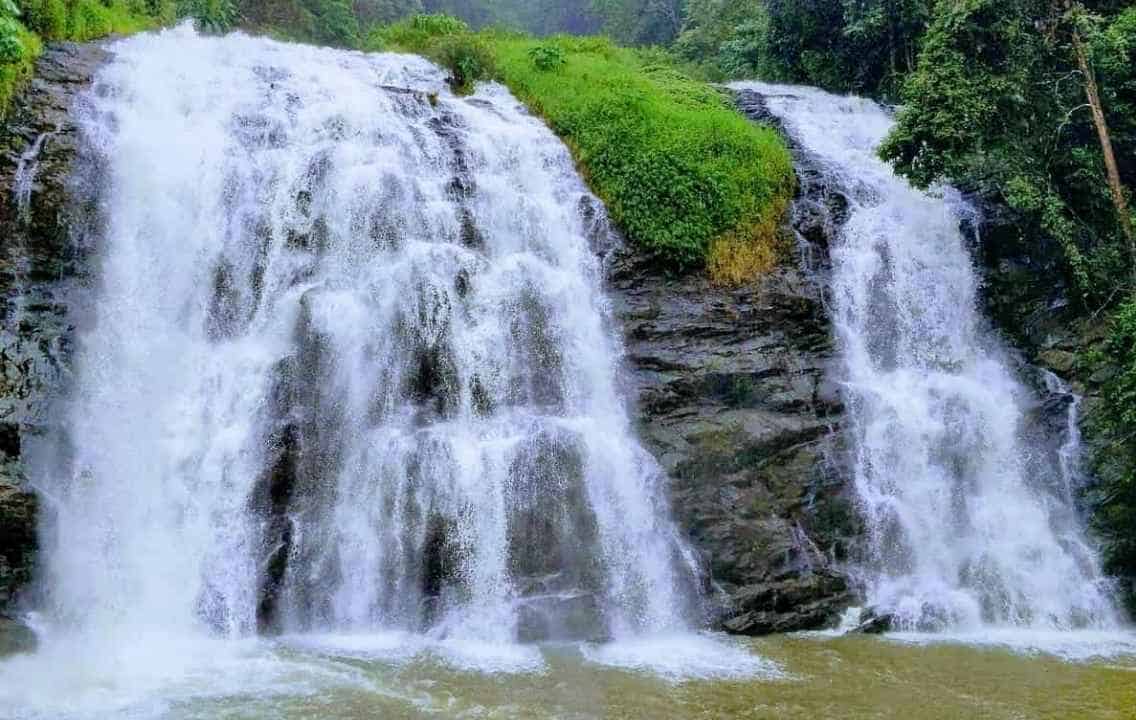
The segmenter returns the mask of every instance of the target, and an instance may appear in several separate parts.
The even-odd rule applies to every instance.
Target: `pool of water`
[[[688,720],[692,718],[991,719],[1133,718],[1136,713],[1136,638],[1125,636],[1062,636],[1023,638],[988,634],[981,637],[904,636],[884,638],[817,635],[784,636],[745,641],[702,635],[602,646],[493,646],[427,641],[409,635],[286,638],[270,642],[165,648],[165,655],[108,655],[103,663],[80,654],[51,658],[51,648],[0,665],[0,716],[22,718],[72,717],[278,719],[341,718],[345,720],[439,718]]]

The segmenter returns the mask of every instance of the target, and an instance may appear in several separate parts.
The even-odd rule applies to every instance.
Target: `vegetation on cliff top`
[[[67,40],[86,41],[112,34],[125,34],[153,27],[159,23],[173,18],[176,8],[170,0],[0,0],[0,118],[4,115],[15,92],[32,74],[35,60],[41,52],[43,41]]]
[[[448,66],[460,86],[482,77],[501,80],[566,141],[594,191],[605,201],[612,217],[632,241],[651,251],[664,267],[680,270],[708,265],[715,279],[736,282],[768,269],[776,260],[780,223],[793,187],[791,156],[777,133],[741,118],[722,91],[681,74],[658,53],[621,48],[605,38],[561,36],[540,40],[521,34],[491,30],[473,33],[460,21],[441,16],[421,16],[372,32],[366,48],[420,52]]]

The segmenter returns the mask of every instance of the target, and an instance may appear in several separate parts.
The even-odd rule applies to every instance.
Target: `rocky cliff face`
[[[81,220],[82,205],[66,202],[79,140],[72,113],[79,91],[87,87],[106,53],[97,45],[60,44],[47,49],[38,64],[36,78],[14,102],[12,112],[0,133],[0,280],[0,528],[0,610],[12,604],[31,576],[35,556],[37,500],[27,487],[21,464],[22,439],[42,432],[50,390],[65,385],[70,347],[70,321],[63,297],[70,285],[83,277],[86,265],[83,252],[72,243],[71,227]]]
[[[724,629],[745,635],[819,628],[833,624],[855,597],[843,565],[856,548],[859,527],[845,462],[844,414],[836,379],[839,371],[829,319],[823,303],[827,239],[841,220],[845,204],[837,188],[827,187],[804,154],[797,153],[800,188],[791,219],[798,250],[775,272],[741,288],[716,287],[699,275],[671,279],[656,274],[631,250],[617,251],[610,265],[613,301],[625,331],[630,380],[637,396],[642,435],[672,478],[673,513],[702,556],[719,604],[715,614]],[[741,108],[755,120],[770,121],[758,96],[745,92],[739,99]]]
[[[756,634],[816,628],[831,624],[852,600],[849,585],[840,568],[856,532],[856,521],[842,469],[842,407],[832,376],[832,339],[817,289],[794,267],[785,267],[755,283],[736,289],[717,288],[698,276],[672,280],[653,274],[626,251],[614,260],[611,281],[617,313],[625,328],[630,375],[638,396],[641,434],[672,478],[673,514],[702,556],[719,601],[718,616],[724,628],[735,633]]]

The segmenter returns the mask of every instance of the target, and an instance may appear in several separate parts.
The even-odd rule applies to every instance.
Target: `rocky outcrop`
[[[715,286],[700,274],[675,279],[655,274],[646,260],[631,249],[616,250],[609,262],[611,295],[624,332],[631,388],[636,392],[641,435],[672,479],[673,513],[702,557],[717,601],[716,616],[724,630],[741,634],[763,634],[833,626],[855,595],[843,568],[859,537],[858,518],[845,469],[844,411],[835,378],[838,371],[830,323],[823,304],[825,243],[847,207],[838,192],[824,186],[805,157],[799,157],[800,192],[794,207],[792,225],[801,244],[790,260],[775,272],[737,289]],[[761,119],[760,97],[740,98],[750,116]]]
[[[794,267],[786,267],[746,287],[731,289],[716,287],[699,275],[673,280],[655,274],[631,251],[619,251],[612,264],[611,283],[616,312],[624,327],[631,382],[638,398],[641,435],[672,479],[673,513],[701,555],[721,603],[718,616],[727,630],[745,635],[818,628],[833,623],[852,599],[848,582],[840,568],[858,531],[843,468],[842,406],[832,377],[833,345],[818,291]]]
[[[71,340],[70,322],[63,297],[86,265],[81,250],[73,244],[71,228],[81,221],[67,200],[79,139],[72,112],[79,92],[90,85],[95,69],[105,60],[106,52],[96,45],[60,44],[48,48],[38,63],[36,77],[18,97],[0,135],[0,231],[0,479],[0,610],[12,603],[30,577],[35,556],[37,500],[28,490],[20,464],[21,439],[40,433],[46,420],[46,404],[51,391],[64,385]]]

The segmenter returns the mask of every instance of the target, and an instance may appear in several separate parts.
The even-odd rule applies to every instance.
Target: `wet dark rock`
[[[264,463],[265,470],[255,485],[250,501],[250,510],[258,520],[259,564],[257,621],[259,633],[279,632],[281,626],[279,613],[282,589],[292,548],[293,528],[288,509],[297,487],[302,459],[302,441],[295,390],[297,367],[295,358],[287,358],[274,368],[274,386],[268,411],[273,416],[272,431],[266,442],[267,456]]]
[[[429,598],[436,598],[441,596],[448,586],[453,585],[458,579],[458,573],[461,567],[461,548],[455,520],[439,514],[433,514],[428,521],[423,551],[422,596]]]
[[[857,625],[850,632],[856,634],[883,634],[892,631],[896,623],[896,619],[894,614],[879,611],[873,608],[870,608],[863,611]]]
[[[850,480],[844,409],[838,385],[839,362],[824,301],[829,240],[847,218],[848,202],[841,188],[831,186],[816,161],[794,148],[800,184],[789,222],[799,241],[799,251],[776,270],[739,288],[716,287],[705,276],[665,277],[654,272],[649,258],[628,248],[615,249],[606,261],[615,314],[622,325],[629,365],[628,380],[637,400],[640,433],[670,477],[673,514],[700,555],[716,600],[713,616],[729,632],[753,635],[833,626],[857,597],[844,569],[858,549],[862,532]],[[741,93],[738,105],[756,121],[778,125],[757,93]]]
[[[26,625],[16,619],[0,615],[0,659],[15,654],[21,654],[34,652],[38,644],[35,633]]]
[[[609,264],[609,282],[616,315],[622,323],[629,365],[628,380],[638,400],[639,432],[672,479],[671,496],[674,515],[701,556],[719,603],[715,616],[730,633],[757,634],[816,628],[834,624],[854,598],[841,569],[856,543],[859,526],[845,469],[844,411],[834,377],[835,351],[819,288],[791,263],[741,288],[719,288],[700,275],[669,279],[652,273],[650,262],[629,249],[616,250]]]
[[[25,489],[25,483],[15,458],[0,458],[0,608],[9,606],[17,599],[21,590],[30,580],[35,565],[37,545],[37,535],[36,522],[38,506],[37,496]]]
[[[596,596],[590,593],[571,593],[527,597],[517,604],[517,641],[525,642],[563,641],[567,640],[600,642],[610,639],[603,617],[602,607]]]
[[[833,625],[852,599],[846,578],[836,573],[826,571],[809,573],[779,581],[766,582],[741,588],[733,594],[733,612],[724,620],[723,627],[729,632],[748,635],[759,635],[825,628]]]
[[[464,208],[459,212],[460,234],[460,243],[467,248],[480,250],[485,248],[485,238],[482,232],[478,228],[474,220],[472,212]]]
[[[75,166],[81,139],[72,110],[90,84],[97,69],[109,56],[99,45],[62,43],[47,47],[37,64],[36,77],[18,95],[0,132],[0,279],[0,610],[14,603],[29,580],[36,558],[38,500],[28,488],[21,464],[22,437],[44,432],[50,398],[65,385],[72,348],[73,324],[82,318],[69,314],[64,296],[86,280],[90,238],[84,231],[93,226],[97,207],[70,200],[78,195],[76,184],[98,178],[99,168]],[[8,648],[11,637],[19,647],[25,647],[28,633],[10,633],[6,619],[0,644]]]
[[[520,451],[510,467],[507,497],[509,505],[507,535],[509,572],[512,576],[521,580],[522,595],[591,591],[599,591],[602,586],[603,571],[593,550],[600,545],[597,522],[587,498],[587,488],[584,481],[584,464],[575,435],[566,431],[548,430],[536,435]]]

